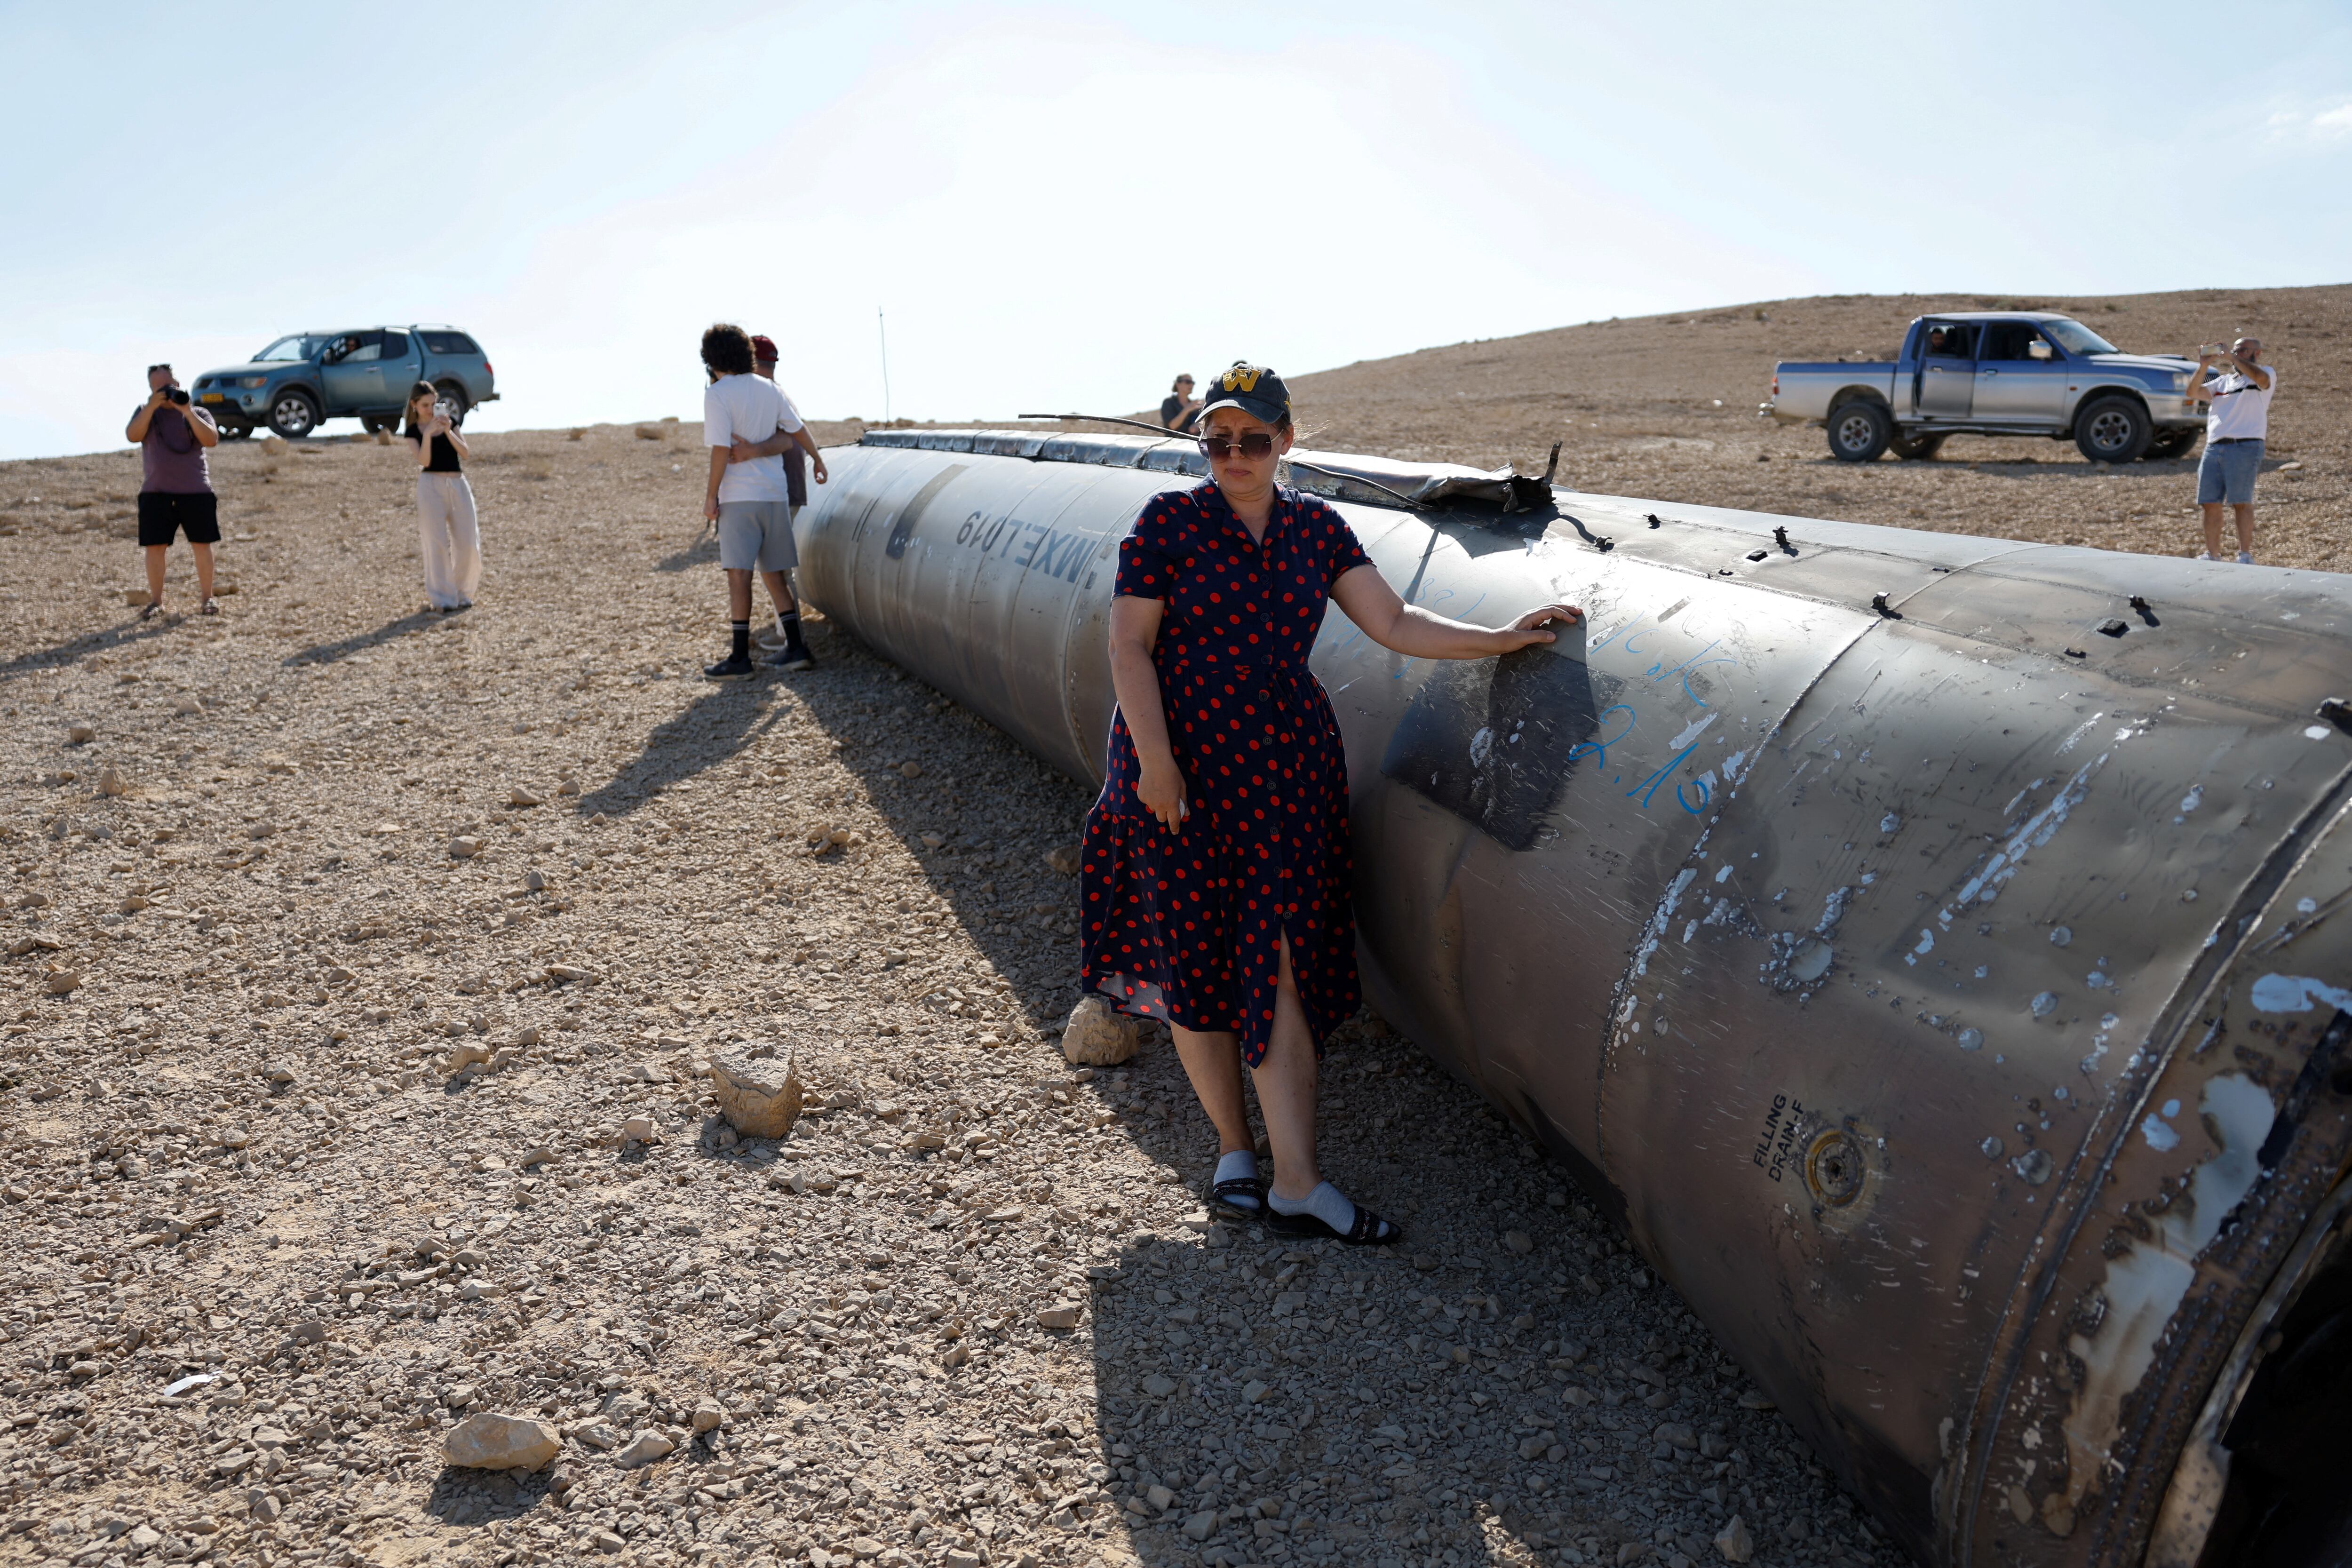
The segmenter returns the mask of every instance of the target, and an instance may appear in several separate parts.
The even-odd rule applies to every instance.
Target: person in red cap
[[[789,505],[794,514],[807,503],[805,460],[813,466],[817,482],[825,483],[828,476],[824,461],[791,400],[779,386],[789,417],[767,440],[752,443],[738,434],[731,442],[730,461],[740,462],[781,455],[788,485]],[[763,575],[776,611],[776,631],[783,647],[769,662],[773,667],[787,670],[812,668],[814,660],[803,637],[798,609],[787,570]],[[774,341],[762,333],[751,337],[755,373],[772,384],[779,353]]]

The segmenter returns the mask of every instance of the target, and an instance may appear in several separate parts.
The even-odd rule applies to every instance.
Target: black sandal
[[[1269,1202],[1264,1217],[1267,1227],[1278,1235],[1298,1238],[1330,1239],[1350,1246],[1390,1246],[1402,1240],[1402,1228],[1379,1215],[1360,1203],[1355,1203],[1355,1220],[1347,1233],[1341,1233],[1313,1214],[1285,1215],[1272,1209]]]
[[[1268,1184],[1263,1177],[1236,1177],[1214,1184],[1204,1195],[1205,1205],[1213,1215],[1237,1222],[1252,1223],[1265,1220],[1271,1212],[1267,1201]],[[1232,1200],[1244,1196],[1255,1199],[1255,1207],[1244,1206]]]
[[[142,622],[156,618],[162,611],[162,605],[160,601],[152,601],[142,608],[138,619]]]

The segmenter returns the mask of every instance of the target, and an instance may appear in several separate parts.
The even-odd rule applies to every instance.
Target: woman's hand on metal
[[[1494,635],[1498,641],[1497,652],[1513,652],[1532,645],[1557,642],[1558,633],[1545,628],[1549,622],[1570,626],[1582,620],[1582,612],[1576,606],[1556,603],[1528,612],[1516,619],[1509,627],[1498,629]]]
[[[1172,836],[1179,833],[1189,811],[1183,777],[1172,756],[1165,754],[1156,759],[1139,759],[1139,774],[1136,795],[1148,812],[1164,825]]]

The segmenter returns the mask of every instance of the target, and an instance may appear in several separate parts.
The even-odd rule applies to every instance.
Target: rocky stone
[[[641,1143],[648,1142],[655,1136],[656,1123],[649,1117],[640,1115],[628,1118],[623,1124],[622,1131],[625,1139]]]
[[[544,804],[545,799],[543,795],[520,785],[509,787],[509,805],[520,808],[535,807]]]
[[[78,973],[67,970],[52,970],[44,975],[44,987],[47,994],[55,995],[67,994],[79,988],[82,982],[82,976]]]
[[[103,796],[119,797],[128,795],[130,786],[119,771],[110,763],[101,769],[97,784],[98,793]]]
[[[1740,1516],[1735,1514],[1715,1536],[1713,1544],[1720,1555],[1727,1562],[1735,1563],[1747,1563],[1753,1558],[1754,1543],[1750,1531]]]
[[[1517,1256],[1526,1256],[1534,1250],[1534,1240],[1526,1231],[1514,1229],[1505,1233],[1502,1239],[1506,1249]]]
[[[1039,1326],[1051,1331],[1067,1331],[1076,1327],[1082,1313],[1082,1308],[1076,1303],[1065,1302],[1055,1304],[1040,1309],[1034,1316]]]
[[[448,854],[452,858],[466,859],[477,857],[483,851],[484,844],[480,838],[466,836],[460,836],[451,838],[448,847]]]
[[[705,1397],[698,1402],[691,1414],[691,1428],[697,1435],[718,1430],[725,1421],[725,1409],[715,1398]]]
[[[590,1542],[598,1552],[607,1554],[618,1554],[625,1550],[627,1543],[625,1538],[608,1529],[600,1528],[592,1531],[589,1536]]]
[[[1058,875],[1076,876],[1081,868],[1083,857],[1081,847],[1074,845],[1057,846],[1045,853],[1045,862],[1049,869]]]
[[[614,1454],[614,1462],[622,1468],[637,1468],[668,1456],[677,1446],[667,1436],[655,1431],[640,1431]]]
[[[1164,1513],[1171,1507],[1175,1500],[1175,1493],[1164,1484],[1153,1484],[1147,1489],[1144,1496],[1150,1508],[1156,1511]]]
[[[80,745],[90,743],[96,739],[96,732],[93,727],[86,725],[73,725],[68,727],[68,744]]]
[[[1146,1394],[1154,1398],[1164,1398],[1177,1391],[1177,1382],[1162,1373],[1155,1373],[1145,1377],[1142,1386]]]
[[[1654,1439],[1679,1449],[1688,1450],[1697,1448],[1698,1440],[1694,1429],[1686,1424],[1675,1423],[1660,1424],[1654,1431]]]
[[[468,1415],[446,1436],[443,1446],[446,1462],[458,1468],[505,1470],[538,1470],[554,1459],[561,1451],[561,1435],[551,1423],[527,1416],[482,1412]]]
[[[1095,1067],[1110,1066],[1127,1062],[1136,1055],[1143,1029],[1141,1022],[1117,1013],[1102,996],[1091,994],[1079,1001],[1068,1016],[1060,1039],[1064,1058],[1072,1064]]]
[[[745,1137],[781,1138],[789,1134],[802,1111],[805,1092],[793,1057],[712,1058],[709,1068],[714,1097],[722,1114],[737,1133]]]

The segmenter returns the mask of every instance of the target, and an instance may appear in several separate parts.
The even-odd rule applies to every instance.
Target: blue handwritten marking
[[[1598,716],[1604,724],[1611,713],[1622,713],[1626,716],[1625,726],[1615,734],[1600,741],[1579,742],[1567,752],[1566,762],[1572,763],[1584,756],[1597,754],[1601,759],[1600,766],[1608,766],[1607,748],[1622,740],[1632,731],[1637,720],[1633,708],[1623,704],[1612,704]]]
[[[1693,805],[1684,793],[1684,785],[1678,783],[1675,787],[1676,800],[1687,813],[1695,816],[1699,815],[1705,810],[1711,796],[1711,787],[1703,776],[1696,782],[1698,793],[1697,805]]]
[[[1647,810],[1651,796],[1658,786],[1685,761],[1698,748],[1695,742],[1678,753],[1653,773],[1625,793],[1630,797],[1638,795],[1643,807]]]

